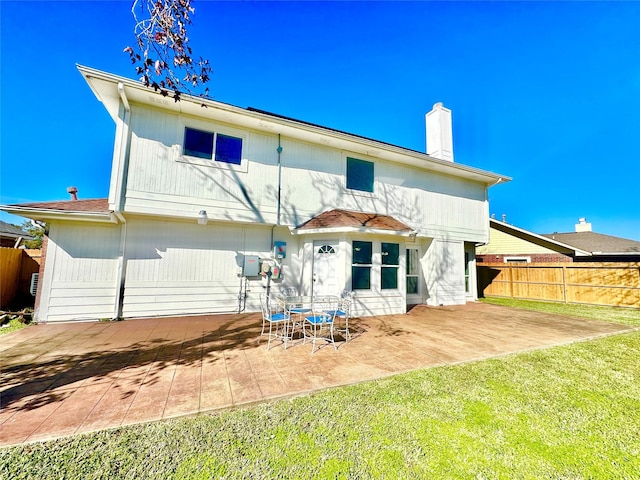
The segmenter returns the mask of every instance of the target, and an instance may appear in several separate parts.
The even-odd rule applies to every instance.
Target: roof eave
[[[5,205],[1,205],[0,209],[8,213],[36,220],[45,221],[55,220],[72,221],[79,221],[99,223],[118,223],[118,219],[113,212],[96,212],[74,211],[54,209],[44,209]]]

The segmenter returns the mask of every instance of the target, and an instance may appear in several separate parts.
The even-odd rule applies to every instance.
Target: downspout
[[[281,155],[282,151],[281,140],[281,134],[278,134],[277,160],[278,175],[277,190],[277,213],[276,222],[271,229],[269,251],[271,251],[274,247],[274,231],[276,227],[280,225],[281,221],[281,198],[282,176]],[[267,283],[267,288],[266,292],[269,296],[270,290],[271,276],[268,274]]]
[[[113,318],[115,320],[122,318],[125,278],[125,258],[126,248],[127,226],[126,220],[122,213],[123,201],[126,185],[126,178],[128,170],[129,142],[129,134],[130,106],[124,90],[124,85],[120,82],[117,87],[118,91],[124,110],[122,125],[120,144],[120,158],[122,166],[121,172],[117,180],[120,184],[117,189],[118,197],[115,203],[114,214],[122,224],[121,231],[120,247],[118,257],[118,262],[116,276],[115,302]]]
[[[273,248],[274,240],[274,233],[275,227],[281,225],[281,198],[282,176],[281,155],[282,151],[281,140],[281,136],[282,135],[278,134],[277,161],[278,172],[277,193],[277,212],[276,223],[272,226],[271,230],[270,243],[269,249],[271,250]]]
[[[281,155],[282,151],[281,140],[281,136],[282,135],[278,134],[278,146],[277,151],[278,155],[277,159],[278,173],[278,180],[277,203],[277,225],[280,225],[281,219],[281,198],[282,178]]]

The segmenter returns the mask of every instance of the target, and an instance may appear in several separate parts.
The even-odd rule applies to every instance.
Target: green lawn
[[[494,297],[480,299],[482,302],[506,306],[550,313],[566,315],[624,324],[640,326],[640,309],[586,305],[582,304],[566,304],[555,302],[545,302]]]
[[[20,329],[25,327],[29,325],[16,319],[12,319],[14,320],[11,320],[5,325],[0,328],[0,336]]]
[[[0,449],[0,479],[39,478],[159,478],[312,478],[623,479],[640,478],[640,331],[591,341],[462,365],[429,369],[311,395],[218,414],[128,427],[50,442]]]

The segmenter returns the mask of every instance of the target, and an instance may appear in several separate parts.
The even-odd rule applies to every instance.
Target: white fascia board
[[[392,162],[405,164],[426,170],[480,182],[490,186],[510,181],[511,177],[432,157],[426,154],[359,136],[297,121],[253,111],[216,101],[191,96],[184,94],[178,102],[169,97],[165,97],[139,82],[83,66],[76,66],[98,99],[102,102],[114,120],[117,118],[121,92],[118,91],[118,84],[122,84],[124,93],[129,102],[142,104],[167,110],[176,113],[196,116],[285,137],[289,137],[346,151],[369,156]]]
[[[497,220],[490,217],[490,223],[496,224],[537,239],[574,251],[576,255],[581,256],[590,256],[593,254],[591,252],[585,251],[575,247],[549,238],[514,226]]]
[[[71,221],[82,221],[98,223],[118,223],[118,219],[113,212],[94,212],[42,209],[5,205],[0,205],[0,210],[16,215],[42,221],[54,220]]]

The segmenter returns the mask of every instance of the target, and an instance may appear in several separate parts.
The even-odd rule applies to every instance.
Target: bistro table
[[[309,295],[281,295],[277,297],[283,307],[284,311],[289,313],[291,321],[290,339],[293,341],[296,332],[299,332],[304,340],[308,337],[305,326],[305,315],[313,312],[314,305],[320,304],[329,305],[335,311],[340,301],[340,297],[333,295],[321,295],[317,296]],[[331,339],[326,339],[333,343],[333,317],[330,324],[331,333]],[[311,323],[309,329],[313,328],[315,338],[316,326]]]

